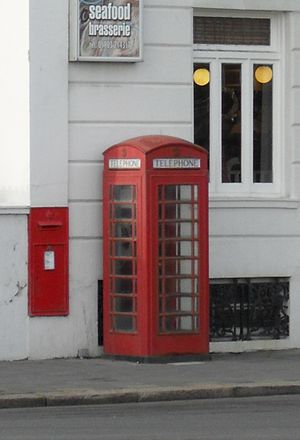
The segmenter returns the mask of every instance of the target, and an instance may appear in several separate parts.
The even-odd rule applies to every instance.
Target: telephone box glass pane
[[[192,238],[194,228],[193,227],[193,223],[191,222],[180,222],[174,223],[168,222],[164,222],[164,228],[162,232],[166,238]]]
[[[197,199],[197,192],[198,188],[193,185],[175,185],[166,185],[158,187],[158,201],[165,201],[169,202],[176,201],[174,202],[181,201],[189,201],[193,199]]]
[[[182,317],[176,316],[167,316],[164,323],[162,324],[165,324],[165,329],[164,327],[165,332],[171,333],[182,332],[192,332],[194,327],[195,327],[196,321],[192,316],[186,316]]]
[[[192,316],[184,316],[186,317],[181,317],[180,319],[179,326],[180,324],[180,329],[183,330],[191,331],[193,329],[193,325]]]
[[[133,225],[129,223],[117,223],[113,225],[112,230],[112,236],[121,238],[132,237],[133,229]]]
[[[118,204],[120,205],[115,205],[115,210],[113,215],[115,219],[132,219],[133,217],[133,207],[132,205],[124,204]]]
[[[133,306],[133,299],[129,297],[124,297],[126,298],[115,298],[115,302],[114,307],[117,312],[132,312],[134,311]]]
[[[115,287],[112,291],[115,293],[122,294],[130,294],[134,292],[134,282],[132,279],[124,278],[116,278],[115,281]]]
[[[133,262],[129,260],[115,260],[114,264],[115,268],[115,274],[118,275],[132,275],[133,273]]]
[[[188,279],[181,279],[180,282],[180,291],[184,294],[191,294],[196,291],[197,291],[196,286],[196,282],[194,279],[190,279],[186,278]]]
[[[168,312],[182,311],[183,312],[192,312],[193,310],[193,305],[197,303],[193,302],[192,298],[188,297],[182,297],[174,296],[172,295],[167,298],[165,302],[165,311]]]
[[[165,185],[164,190],[158,190],[160,191],[159,196],[159,200],[174,201],[184,201],[197,200],[197,187],[193,185]]]
[[[164,199],[169,201],[170,200],[177,200],[177,186],[175,185],[166,185],[165,187],[165,191],[161,193],[164,194]]]
[[[181,203],[182,204],[167,204],[165,207],[165,218],[168,219],[184,219],[191,220],[194,218],[195,214],[193,205],[189,204],[185,204]]]
[[[132,242],[122,241],[116,241],[114,244],[114,255],[117,256],[133,256],[133,244]]]
[[[187,275],[191,275],[194,271],[194,261],[192,260],[185,260],[175,259],[177,260],[171,259],[166,259],[165,262],[165,275],[183,275],[183,274]]]
[[[133,317],[129,315],[116,315],[114,318],[113,322],[113,326],[114,330],[119,331],[131,332],[134,331],[135,327],[135,321]]]
[[[116,201],[131,201],[135,199],[134,188],[133,186],[129,185],[116,185],[114,186],[113,187],[113,200]]]
[[[165,242],[164,245],[160,242],[159,252],[159,256],[165,255],[167,257],[172,257],[187,256],[185,257],[193,256],[193,252],[194,252],[196,257],[197,255],[197,249],[193,247],[191,241],[172,241],[170,242]]]
[[[159,328],[161,333],[193,332],[198,332],[199,299],[198,284],[198,215],[199,208],[198,199],[198,185],[159,185],[158,190],[158,268],[157,272],[158,278],[159,312]]]

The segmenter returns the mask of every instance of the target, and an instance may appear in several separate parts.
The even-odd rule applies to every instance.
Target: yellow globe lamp
[[[193,78],[195,83],[200,86],[204,86],[208,84],[210,80],[210,73],[208,69],[202,68],[198,68],[194,73]]]
[[[259,83],[264,84],[269,83],[272,79],[273,75],[272,68],[268,66],[260,66],[256,68],[255,73],[255,78]]]

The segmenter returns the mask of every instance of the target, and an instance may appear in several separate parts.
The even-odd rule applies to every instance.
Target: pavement
[[[210,360],[195,362],[173,362],[161,364],[149,364],[100,358],[85,359],[26,360],[22,361],[0,362],[0,408],[13,408],[70,405],[81,405],[178,400],[294,394],[300,394],[300,350],[282,350],[278,351],[261,351],[236,354],[212,354]]]

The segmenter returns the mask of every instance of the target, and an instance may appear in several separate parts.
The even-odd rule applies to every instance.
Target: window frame
[[[231,10],[229,14],[223,11],[200,10],[194,9],[194,17],[201,16],[221,18],[241,18],[264,19],[269,19],[271,28],[270,31],[270,45],[242,45],[200,44],[194,44],[194,51],[218,51],[231,50],[243,52],[269,52],[274,53],[280,51],[282,37],[282,21],[280,15],[277,13],[256,13],[249,11],[237,11]]]
[[[193,64],[210,64],[210,127],[215,127],[210,132],[210,195],[216,198],[227,196],[256,197],[275,196],[280,194],[282,190],[284,162],[283,153],[283,128],[284,86],[277,86],[283,83],[283,73],[282,52],[280,48],[280,41],[282,26],[279,15],[235,14],[229,16],[235,16],[257,18],[271,18],[271,46],[265,46],[205,45],[194,45],[194,51]],[[242,183],[222,183],[222,94],[221,71],[223,63],[242,64]],[[253,183],[253,68],[254,64],[273,64],[273,137],[272,141],[273,157],[273,183]],[[229,15],[206,11],[197,14],[220,17]],[[193,133],[195,128],[193,119]]]

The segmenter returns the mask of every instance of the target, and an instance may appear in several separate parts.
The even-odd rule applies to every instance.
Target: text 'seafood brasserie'
[[[95,36],[126,37],[131,37],[131,26],[130,22],[132,17],[132,7],[129,2],[125,5],[119,5],[119,6],[109,3],[106,5],[90,5],[89,8],[89,29],[88,27],[89,36]],[[111,22],[109,23],[102,23],[106,21]],[[118,23],[110,23],[114,21]]]

